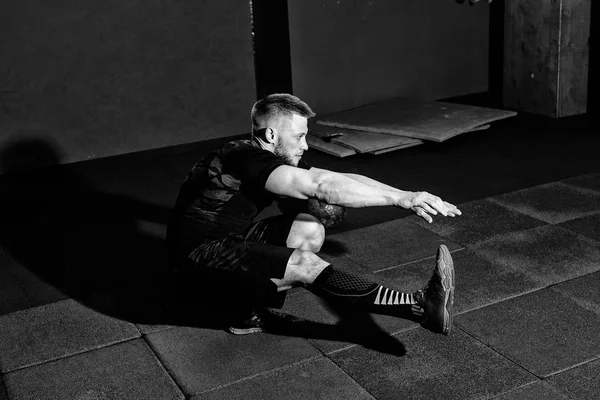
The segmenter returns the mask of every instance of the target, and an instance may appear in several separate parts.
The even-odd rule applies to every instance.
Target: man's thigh
[[[193,282],[202,294],[198,298],[209,298],[222,305],[233,308],[250,306],[257,307],[282,307],[286,292],[278,292],[271,278],[280,279],[284,277],[288,261],[294,249],[285,247],[286,238],[294,218],[279,216],[254,223],[243,237],[227,237],[200,245],[188,256],[182,276],[188,286]]]
[[[252,242],[272,244],[273,245],[286,247],[287,240],[297,215],[295,214],[285,214],[263,219],[252,224],[245,234],[245,239]]]

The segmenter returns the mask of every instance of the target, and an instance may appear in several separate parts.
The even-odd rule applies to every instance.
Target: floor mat
[[[353,109],[337,113],[317,120],[318,125],[394,135],[438,142],[442,142],[460,134],[471,131],[497,120],[515,116],[517,112],[504,110],[443,102],[417,100],[405,98],[397,98],[370,104]]]

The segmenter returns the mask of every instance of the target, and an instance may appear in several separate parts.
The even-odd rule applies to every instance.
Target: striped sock
[[[413,294],[409,294],[401,292],[396,291],[392,289],[386,288],[381,285],[379,285],[376,296],[373,303],[375,305],[407,305],[418,304],[414,298]]]
[[[327,298],[338,300],[372,313],[391,315],[405,318],[418,320],[422,316],[423,311],[416,301],[414,294],[410,294],[401,292],[388,288],[366,279],[328,266],[321,273],[315,280],[310,288],[317,294]]]

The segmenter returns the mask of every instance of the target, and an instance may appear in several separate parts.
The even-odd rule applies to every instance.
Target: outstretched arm
[[[266,189],[277,194],[303,199],[310,198],[317,198],[328,203],[355,208],[375,206],[395,206],[413,210],[419,215],[431,222],[430,214],[435,215],[439,213],[446,216],[460,215],[460,211],[454,206],[443,201],[438,197],[425,192],[418,192],[404,191],[378,182],[365,177],[363,181],[349,177],[344,174],[312,167],[309,171],[289,166],[280,166],[271,173],[266,183]]]
[[[344,173],[344,175],[350,178],[358,181],[372,186],[381,187],[389,189],[394,190],[394,188],[390,186],[378,181],[368,177],[362,175],[349,173]],[[434,220],[424,208],[419,206],[415,206],[410,209],[428,222],[430,223]],[[462,215],[461,211],[457,207],[450,203],[444,201],[445,206],[446,205],[448,212],[447,216],[453,217],[457,215]]]

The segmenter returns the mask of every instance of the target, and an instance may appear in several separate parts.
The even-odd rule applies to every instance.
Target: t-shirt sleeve
[[[232,174],[238,178],[243,182],[247,182],[260,188],[264,188],[269,175],[278,167],[285,164],[279,158],[269,151],[250,147],[243,149],[239,149],[229,154],[225,160],[226,166],[226,172]]]
[[[264,188],[267,180],[271,173],[278,167],[282,165],[286,165],[281,159],[272,153],[262,149],[251,147],[237,148],[226,156],[226,172],[231,173],[240,179],[244,182],[248,182],[261,188]],[[301,159],[297,167],[308,170],[312,167],[304,160]]]
[[[305,170],[309,170],[313,167],[303,159],[301,159],[298,165],[298,168],[307,169]]]

